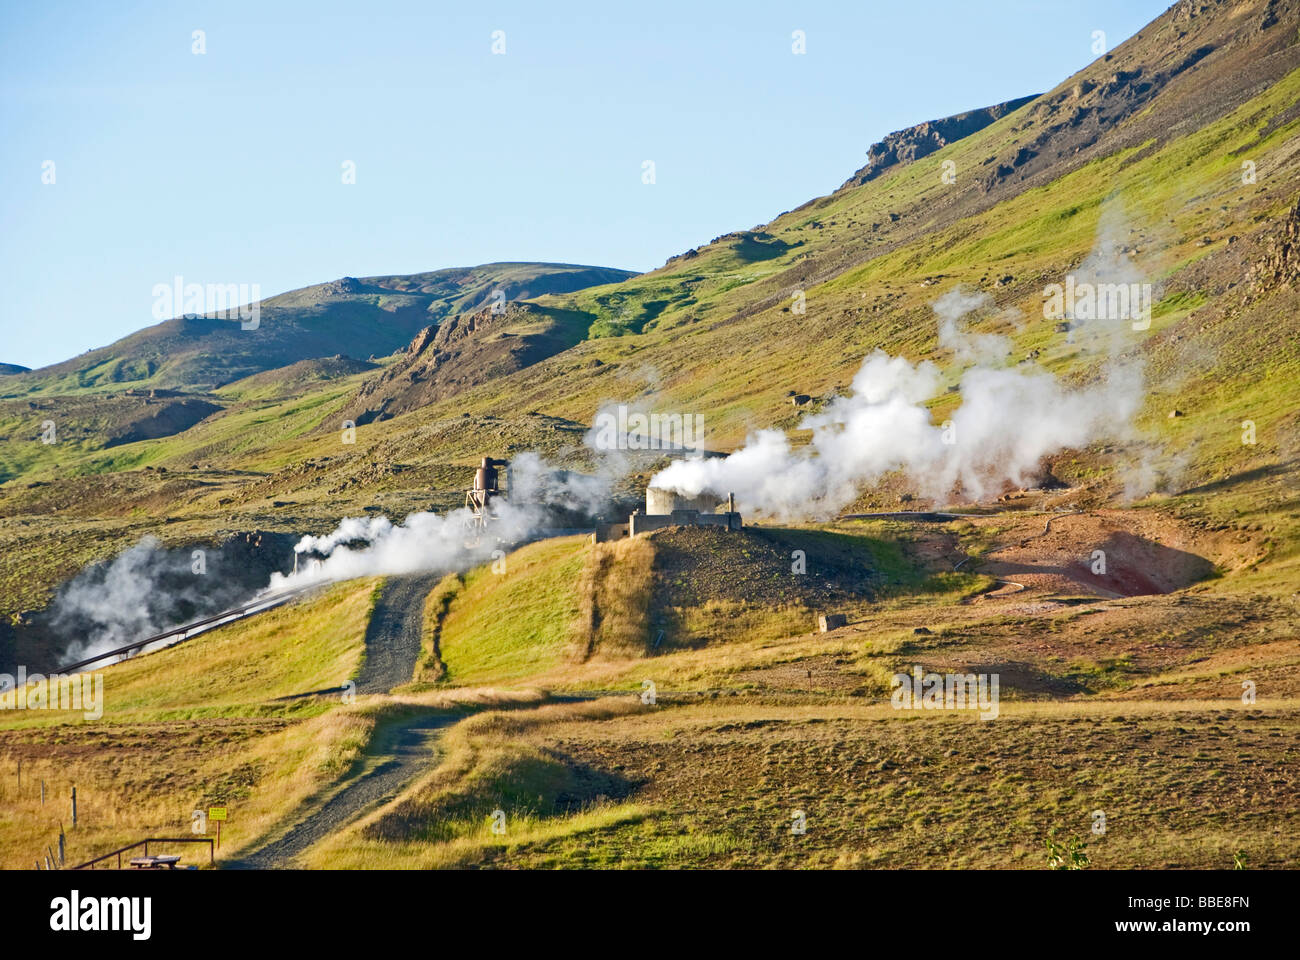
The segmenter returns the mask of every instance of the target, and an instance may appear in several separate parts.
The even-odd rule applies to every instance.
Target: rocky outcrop
[[[322,285],[322,293],[328,296],[338,296],[355,294],[361,291],[362,285],[355,277],[345,277]]]
[[[844,186],[861,185],[879,176],[890,168],[908,164],[931,154],[949,144],[965,138],[983,129],[1007,114],[1034,100],[1039,95],[1032,95],[937,120],[930,121],[890,134],[867,150],[868,163],[857,171]]]
[[[1264,254],[1251,269],[1248,278],[1255,293],[1265,293],[1283,287],[1300,289],[1300,199],[1299,197],[1273,238],[1267,242]]]
[[[111,447],[134,442],[171,436],[184,431],[224,408],[206,400],[189,398],[185,399],[166,399],[159,403],[146,399],[145,404],[130,421],[118,425],[109,434],[103,446]]]
[[[591,320],[591,315],[512,302],[497,308],[489,307],[448,317],[439,324],[422,329],[408,346],[403,357],[379,376],[366,382],[345,410],[344,417],[359,425],[388,419],[486,381],[519,370],[570,347],[584,337]]]

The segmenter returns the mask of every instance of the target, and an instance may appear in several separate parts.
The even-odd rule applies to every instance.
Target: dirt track
[[[341,788],[297,820],[282,836],[241,860],[227,864],[232,868],[273,869],[289,867],[297,856],[362,815],[369,807],[391,798],[436,759],[435,743],[438,730],[454,721],[452,717],[425,714],[384,729],[369,753],[367,768],[345,781]],[[388,577],[370,619],[365,639],[366,656],[357,684],[357,694],[384,693],[412,679],[421,644],[424,599],[440,577],[436,575]]]
[[[424,715],[385,730],[375,764],[349,780],[324,802],[301,818],[283,835],[250,855],[225,865],[235,869],[281,869],[293,866],[293,860],[314,845],[353,821],[372,806],[395,797],[406,784],[436,760],[436,739],[439,730],[455,721],[454,717]]]
[[[370,619],[365,639],[365,661],[357,681],[357,694],[385,693],[397,686],[411,681],[420,651],[424,599],[440,578],[436,575],[388,577]]]

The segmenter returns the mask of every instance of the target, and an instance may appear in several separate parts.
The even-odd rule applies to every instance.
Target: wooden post
[[[46,801],[46,784],[43,779],[41,782],[41,804],[44,805]]]
[[[75,829],[77,823],[77,791],[74,785],[71,790],[71,804],[72,824]]]
[[[65,835],[61,829],[59,837],[59,863],[60,867],[63,867],[65,863]]]

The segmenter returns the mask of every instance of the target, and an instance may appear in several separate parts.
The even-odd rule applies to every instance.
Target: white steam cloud
[[[591,514],[607,503],[611,480],[551,468],[534,453],[516,455],[511,464],[511,500],[493,501],[494,517],[481,537],[470,528],[471,511],[461,508],[445,515],[417,513],[396,524],[383,516],[344,518],[330,534],[303,537],[294,548],[301,558],[296,574],[271,573],[269,585],[258,591],[255,571],[248,568],[247,557],[225,557],[220,550],[203,551],[206,567],[196,569],[190,548],[164,549],[155,537],[146,537],[110,561],[89,565],[61,590],[50,611],[49,626],[56,636],[68,639],[60,657],[64,662],[91,657],[248,602],[256,602],[284,591],[356,577],[461,570],[486,562],[498,550],[531,538],[553,521],[556,509]]]
[[[933,310],[939,319],[938,334],[938,344],[941,348],[951,350],[958,362],[1001,363],[1011,354],[1012,344],[1008,338],[995,334],[978,334],[967,331],[961,323],[962,317],[985,308],[992,304],[992,297],[986,293],[967,293],[959,285],[933,304]]]
[[[472,511],[463,507],[441,515],[430,512],[413,513],[398,525],[384,517],[346,518],[327,536],[304,536],[294,548],[301,557],[297,572],[289,575],[273,574],[268,590],[274,592],[359,577],[465,570],[490,560],[497,549],[526,540],[546,527],[551,507],[591,513],[609,498],[609,480],[552,468],[533,452],[515,456],[510,465],[510,499],[493,500],[494,519],[490,520],[485,536],[475,536],[471,527]]]
[[[158,614],[153,602],[160,563],[166,564],[166,555],[159,552],[157,539],[146,537],[106,565],[92,569],[74,579],[56,601],[52,623],[56,630],[84,632],[68,647],[69,658],[82,654],[91,655],[119,646],[158,631]]]
[[[1140,367],[1110,362],[1098,382],[1072,389],[1044,371],[989,366],[995,359],[1005,362],[1011,346],[1002,337],[969,334],[960,324],[962,313],[988,305],[987,297],[954,290],[935,303],[941,341],[961,358],[980,361],[960,377],[961,405],[944,424],[935,424],[925,403],[939,392],[942,371],[928,360],[915,364],[879,350],[867,357],[853,381],[851,395],[835,399],[823,412],[804,418],[799,427],[813,431],[810,445],[796,449],[779,430],[761,430],[751,435],[744,448],[725,458],[680,460],[654,476],[650,485],[692,496],[710,492],[721,497],[733,491],[746,509],[781,519],[815,518],[833,515],[855,499],[861,489],[893,471],[903,471],[931,499],[941,501],[956,492],[978,501],[1000,493],[1007,485],[1022,486],[1039,472],[1044,458],[1065,449],[1082,447],[1107,434],[1126,434],[1143,397]]]
[[[205,551],[205,563],[211,566],[205,575],[196,574],[190,549],[164,549],[156,538],[149,535],[108,562],[89,565],[61,590],[51,608],[49,625],[57,636],[68,638],[62,656],[67,660],[80,659],[102,653],[217,611],[246,595],[249,585],[229,573],[219,551]]]

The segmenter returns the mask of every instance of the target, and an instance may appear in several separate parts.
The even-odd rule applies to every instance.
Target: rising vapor
[[[272,574],[267,593],[360,577],[462,571],[490,560],[494,551],[528,540],[548,525],[549,507],[557,506],[594,513],[609,498],[610,480],[552,468],[535,453],[523,453],[511,460],[510,500],[494,500],[495,519],[490,521],[489,536],[476,538],[470,534],[471,510],[462,507],[442,515],[428,511],[412,514],[396,525],[386,517],[344,518],[329,535],[303,537],[294,549],[304,560],[293,574]]]
[[[1127,435],[1143,396],[1141,367],[1109,361],[1097,383],[1072,389],[1045,371],[1004,367],[1010,343],[1000,336],[968,334],[960,324],[961,314],[986,306],[989,298],[956,289],[935,303],[941,345],[952,350],[956,359],[976,362],[960,378],[961,405],[943,425],[934,423],[926,403],[939,393],[942,371],[928,360],[915,364],[878,350],[866,358],[852,383],[852,394],[832,401],[823,412],[805,417],[799,428],[813,431],[810,445],[796,449],[779,430],[761,430],[751,435],[744,447],[726,458],[678,460],[652,478],[651,485],[690,495],[735,493],[745,509],[779,519],[816,519],[834,515],[855,499],[861,490],[894,470],[904,472],[928,498],[941,502],[955,493],[978,501],[996,495],[1009,486],[1023,486],[1039,472],[1044,458],[1065,449],[1082,447],[1106,435]]]

